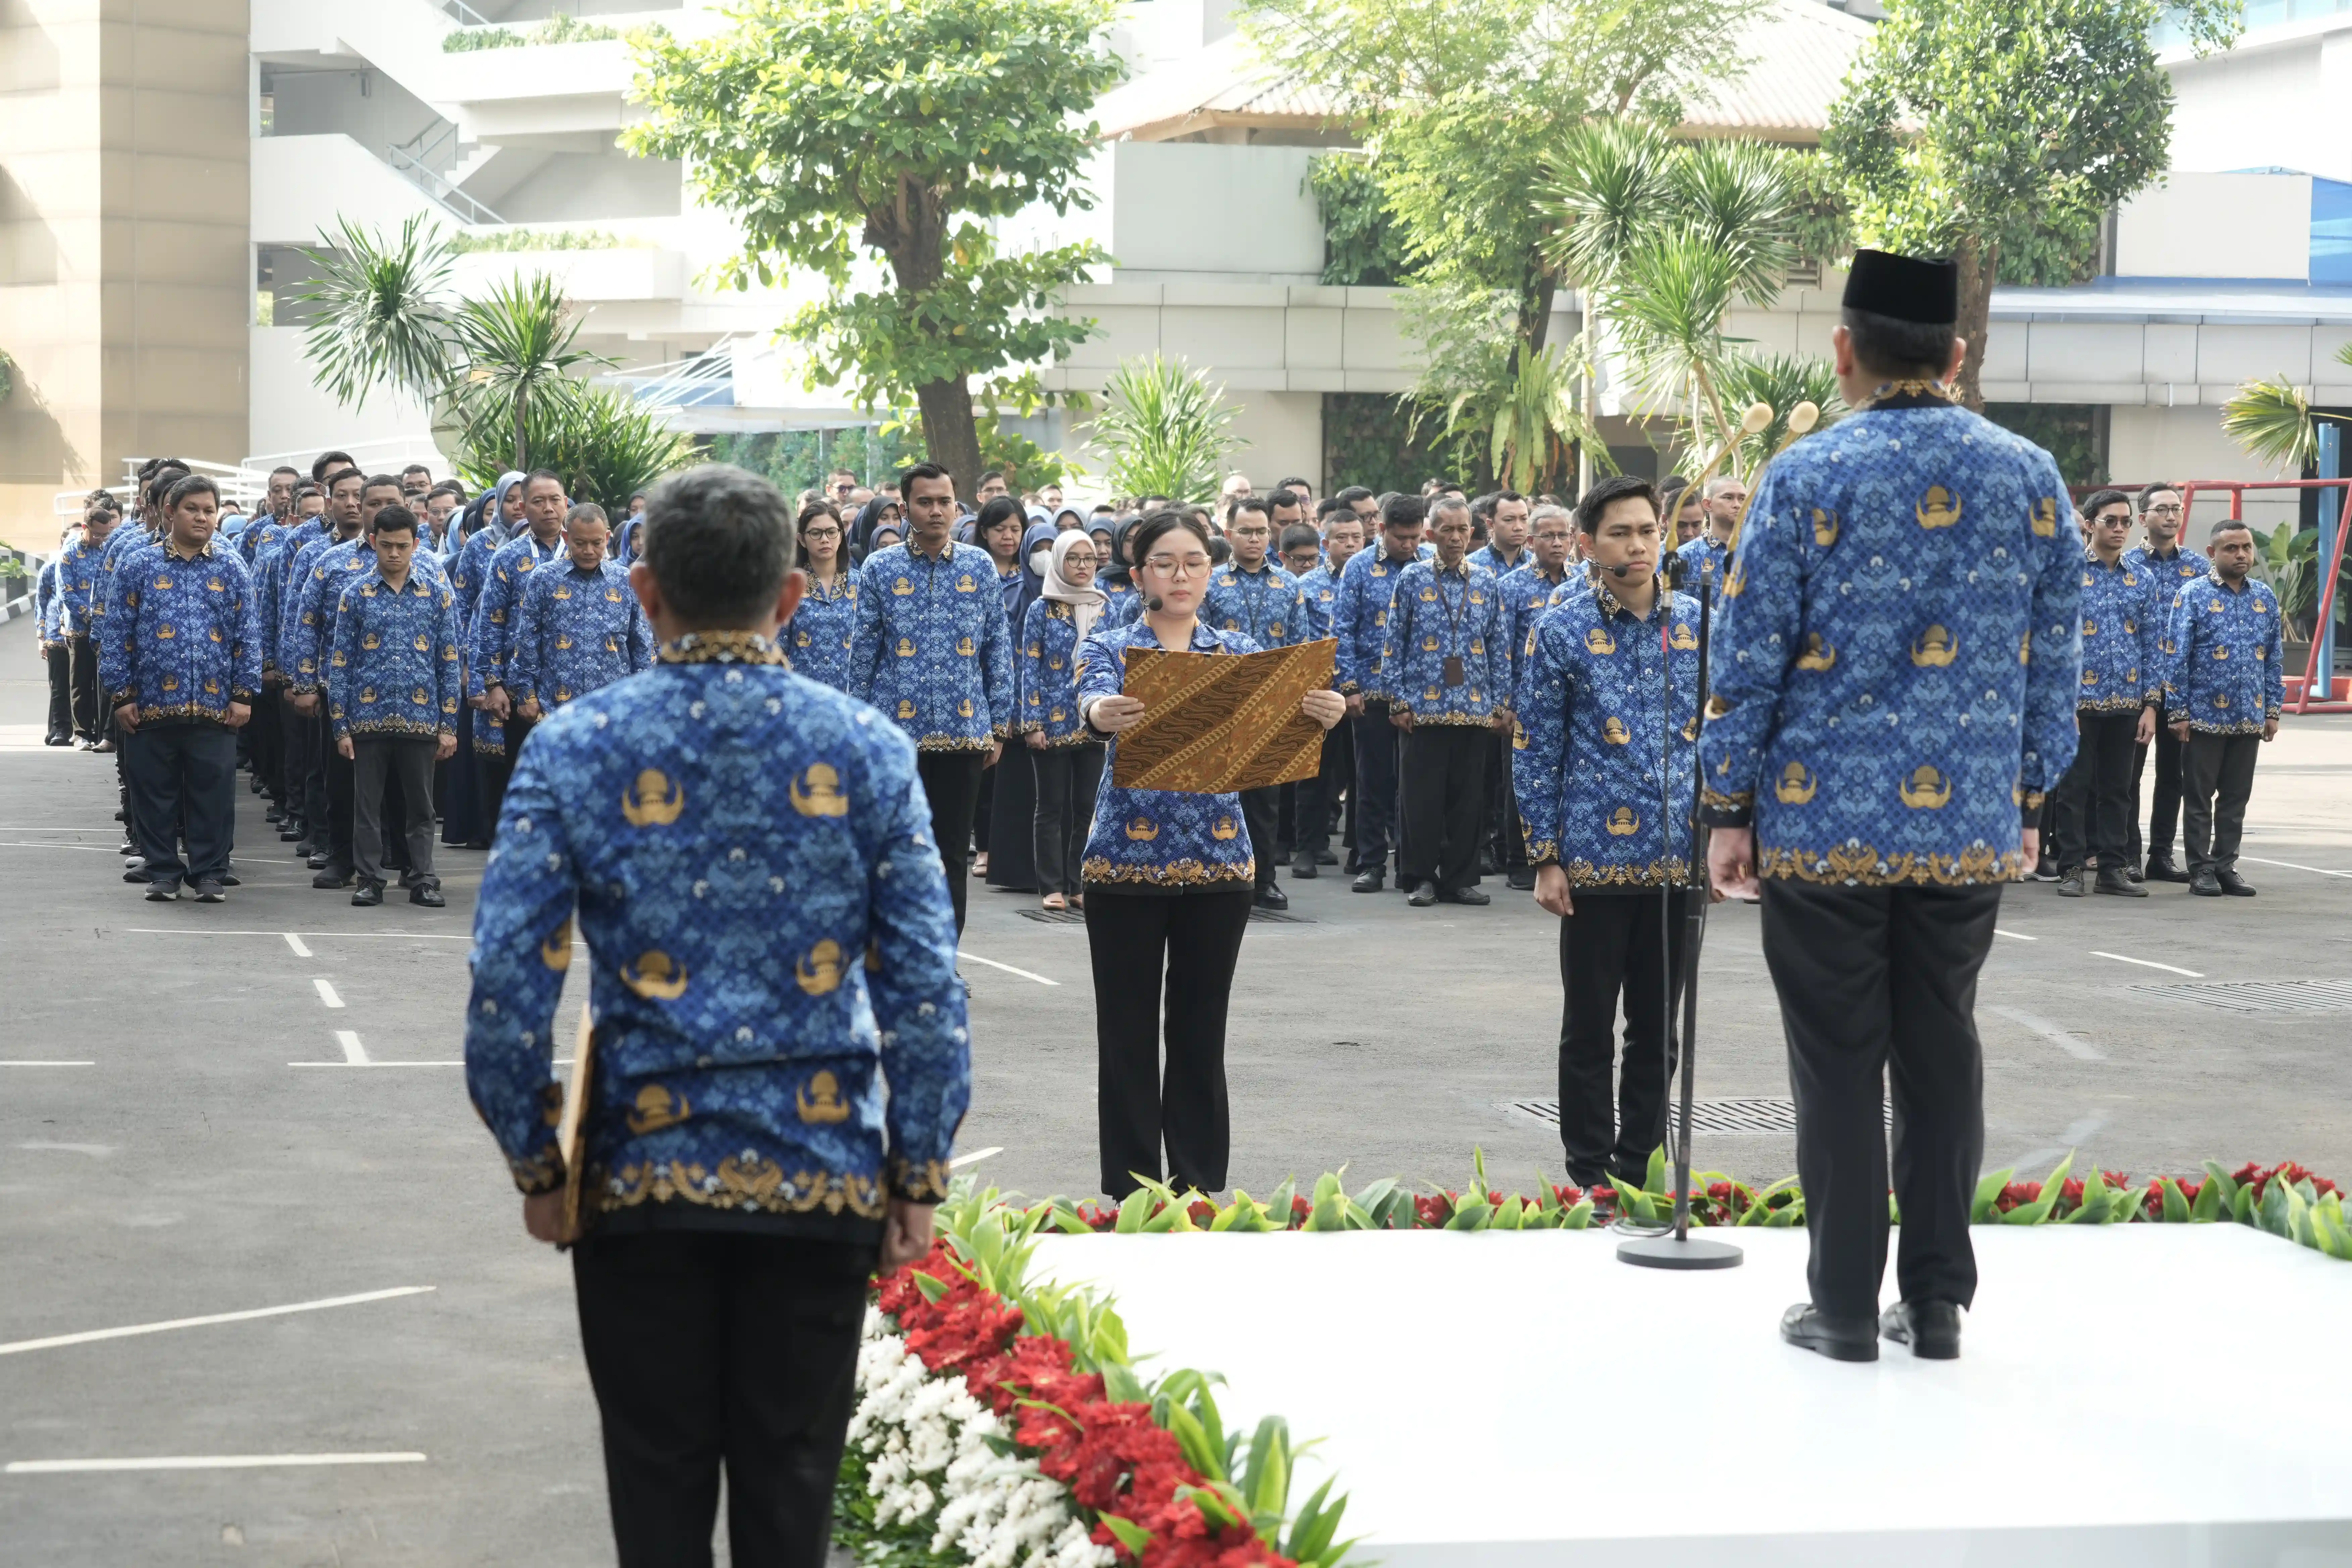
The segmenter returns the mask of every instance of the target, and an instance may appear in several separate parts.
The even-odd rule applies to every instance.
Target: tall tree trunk
[[[971,395],[966,379],[955,378],[921,384],[917,390],[929,459],[950,470],[960,500],[971,502],[976,496],[980,482],[981,464]]]
[[[1982,413],[1985,402],[1980,384],[1988,337],[1990,295],[1998,271],[1999,244],[1970,238],[1960,242],[1955,256],[1958,275],[1958,317],[1956,328],[1967,345],[1956,390],[1961,403],[1972,411]]]
[[[1548,268],[1543,268],[1521,289],[1517,335],[1530,354],[1540,353],[1546,345],[1549,321],[1557,289],[1557,280]]]

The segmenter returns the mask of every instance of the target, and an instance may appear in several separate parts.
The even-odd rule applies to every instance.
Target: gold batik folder
[[[1337,643],[1329,638],[1286,648],[1240,656],[1132,648],[1127,654],[1123,693],[1146,702],[1143,719],[1118,736],[1112,781],[1120,788],[1218,794],[1313,778],[1318,771],[1324,731],[1299,710],[1304,693],[1331,687]]]
[[[557,1141],[565,1166],[559,1246],[568,1247],[584,1235],[583,1197],[588,1114],[593,1088],[594,1038],[589,1005],[583,1002],[576,1038],[574,1060],[559,1121]]]

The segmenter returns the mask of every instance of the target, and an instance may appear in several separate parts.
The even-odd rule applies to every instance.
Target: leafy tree
[[[623,133],[624,144],[639,154],[687,160],[701,198],[739,221],[745,248],[719,269],[734,285],[773,284],[794,268],[819,275],[828,292],[793,316],[786,330],[814,350],[813,375],[828,384],[848,381],[866,407],[919,405],[931,455],[971,494],[981,469],[971,380],[1061,357],[1096,328],[1048,313],[1056,293],[1110,258],[1091,242],[1016,252],[1000,245],[988,223],[1040,205],[1059,213],[1092,205],[1080,174],[1095,129],[1087,111],[1124,67],[1097,42],[1112,17],[1110,0],[744,0],[729,30],[701,42],[641,42],[636,91],[649,116]],[[874,288],[866,261],[887,266],[889,286]]]
[[[1105,458],[1107,481],[1112,492],[1124,497],[1163,496],[1182,504],[1214,500],[1230,455],[1242,442],[1230,429],[1237,410],[1223,401],[1222,389],[1181,362],[1155,355],[1123,360],[1105,385],[1104,403],[1093,420],[1089,441]]]
[[[2008,250],[2045,248],[2052,235],[2086,235],[2111,206],[2155,182],[2168,163],[2171,88],[2149,37],[2161,19],[2179,22],[2200,50],[2225,47],[2237,36],[2242,15],[2240,0],[1895,0],[1864,45],[1832,113],[1823,144],[1851,202],[1854,237],[1864,245],[1954,257],[1960,269],[1960,331],[1968,345],[1958,389],[1969,406],[1979,408],[1990,291]]]

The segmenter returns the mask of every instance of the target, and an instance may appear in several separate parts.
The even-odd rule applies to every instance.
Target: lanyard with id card
[[[1465,572],[1462,584],[1463,603],[1458,608],[1448,598],[1446,592],[1446,575],[1442,572],[1433,570],[1433,580],[1440,605],[1446,612],[1448,627],[1447,645],[1449,648],[1458,647],[1460,644],[1459,627],[1463,611],[1466,608],[1469,593],[1469,585]],[[1441,679],[1446,688],[1457,688],[1466,684],[1466,671],[1464,659],[1457,654],[1449,652],[1443,660]]]

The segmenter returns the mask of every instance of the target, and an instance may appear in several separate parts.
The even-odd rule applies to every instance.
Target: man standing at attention
[[[1337,672],[1356,734],[1356,847],[1352,891],[1374,894],[1383,889],[1392,838],[1401,838],[1397,816],[1400,731],[1392,725],[1387,699],[1380,694],[1380,665],[1390,609],[1399,574],[1418,559],[1426,510],[1419,496],[1392,496],[1381,513],[1378,542],[1357,554],[1340,572],[1339,594],[1333,626],[1337,643]]]
[[[822,1568],[870,1274],[924,1255],[970,1088],[966,1005],[953,975],[954,934],[913,747],[875,711],[791,672],[777,640],[801,594],[790,511],[774,487],[739,469],[709,465],[665,480],[652,494],[632,586],[661,642],[657,667],[550,713],[513,772],[477,912],[467,1040],[467,1089],[522,1191],[524,1228],[540,1242],[562,1240],[567,1175],[576,1176],[582,1236],[572,1249],[582,1344],[601,1413],[612,1524],[623,1564],[708,1563],[723,1468],[733,1561],[783,1568]],[[560,998],[576,917],[590,956],[593,1044],[576,1174],[556,1136],[563,1090],[551,1071]]]
[[[2096,893],[2141,898],[2148,896],[2125,847],[2135,810],[2130,793],[2135,750],[2152,738],[2161,688],[2158,618],[2169,609],[2169,592],[2158,598],[2152,577],[2126,560],[2124,547],[2133,521],[2130,499],[2120,490],[2104,489],[2086,498],[2081,509],[2089,524],[2081,565],[2081,666],[2076,709],[2078,742],[2074,761],[2059,784],[2056,814],[2060,897],[2084,897],[2086,854],[2097,857]]]
[[[471,640],[467,662],[467,694],[498,726],[498,752],[482,754],[479,774],[487,819],[493,825],[501,820],[500,803],[516,759],[532,727],[532,720],[519,711],[505,681],[520,599],[532,571],[559,560],[564,552],[563,530],[568,510],[563,482],[553,471],[541,469],[528,475],[522,485],[525,528],[490,558],[471,620]]]
[[[1226,514],[1225,535],[1233,552],[1226,563],[1213,570],[1201,620],[1212,628],[1241,633],[1266,651],[1308,641],[1308,615],[1297,578],[1268,556],[1275,536],[1270,503],[1264,498],[1246,496],[1234,499]],[[1288,909],[1288,898],[1275,882],[1279,862],[1276,848],[1280,785],[1241,792],[1241,805],[1253,845],[1262,847],[1256,858],[1255,905],[1276,911]],[[1277,490],[1275,497],[1295,500],[1288,491]]]
[[[605,557],[610,533],[605,512],[594,503],[583,502],[570,508],[565,525],[566,569],[537,570],[527,579],[518,603],[505,684],[522,719],[535,722],[548,711],[651,665],[652,632],[628,584],[626,571]]]
[[[994,563],[985,550],[952,539],[957,511],[953,479],[943,468],[921,462],[901,474],[901,494],[909,532],[906,542],[873,552],[863,565],[848,689],[894,721],[918,746],[919,773],[930,806],[959,936],[964,922],[968,878],[967,857],[982,773],[1001,756],[1003,741],[1015,719],[1011,635]]]
[[[2179,542],[2186,515],[2180,489],[2159,482],[2143,488],[2137,500],[2145,542],[2126,552],[2126,562],[2157,580],[2156,614],[2160,636],[2175,594],[2210,573],[2210,560]],[[2145,853],[2145,879],[2162,882],[2188,882],[2190,875],[2174,860],[2173,844],[2180,816],[2182,795],[2181,745],[2168,726],[2158,724],[2152,742],[2156,764],[2156,784],[2149,801]],[[2138,809],[2141,780],[2151,749],[2151,742],[2137,747],[2133,767],[2129,854],[2136,863],[2141,858],[2142,842]],[[2159,645],[2158,663],[2168,656]]]
[[[2048,454],[1955,404],[1948,384],[1961,364],[1956,267],[1863,248],[1855,256],[1832,341],[1835,373],[1852,416],[1795,445],[1766,469],[1721,585],[1700,766],[1715,893],[1762,897],[1762,949],[1779,995],[1796,1104],[1799,1174],[1807,1198],[1810,1300],[1784,1314],[1783,1339],[1841,1360],[1874,1361],[1880,1332],[1927,1358],[1955,1358],[1978,1277],[1968,1226],[1983,1143],[1981,1046],[1972,1020],[1977,976],[1991,943],[2003,886],[2034,862],[2042,800],[2073,759],[2082,552],[2062,475]],[[1901,1210],[1897,1305],[1878,1315],[1890,1217],[1882,1080],[1895,1091],[1894,1190]]]
[[[2234,520],[2216,525],[2210,541],[2211,573],[2179,591],[2171,604],[2164,642],[2168,648],[2162,684],[2168,725],[2183,750],[2185,831],[2192,895],[2252,897],[2256,892],[2235,869],[2244,816],[2260,743],[2274,740],[2284,707],[2282,614],[2269,584],[2248,581],[2255,549],[2247,525]]]

